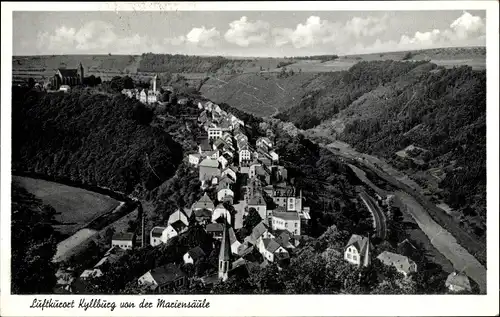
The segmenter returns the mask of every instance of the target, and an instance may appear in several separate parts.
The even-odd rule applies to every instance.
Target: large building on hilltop
[[[57,69],[52,81],[53,88],[57,90],[63,85],[72,86],[82,85],[84,78],[84,68],[80,62],[78,69],[71,69],[61,68]]]

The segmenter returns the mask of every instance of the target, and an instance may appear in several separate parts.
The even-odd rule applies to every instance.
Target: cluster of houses
[[[166,225],[153,227],[149,235],[150,245],[154,247],[166,243],[174,237],[186,233],[192,224],[201,225],[210,236],[220,243],[217,273],[198,278],[204,285],[210,285],[220,281],[225,281],[231,276],[242,272],[247,274],[253,266],[264,267],[270,263],[276,263],[280,269],[289,264],[290,256],[299,245],[301,236],[307,234],[310,220],[310,209],[303,205],[302,191],[296,189],[284,166],[280,165],[279,156],[274,149],[272,134],[268,131],[267,136],[258,138],[254,144],[250,144],[249,139],[245,132],[244,122],[211,102],[197,104],[202,112],[198,120],[206,132],[206,137],[200,140],[197,153],[188,154],[187,161],[199,170],[199,179],[205,194],[189,208],[178,209],[169,216]],[[169,264],[149,271],[138,278],[138,285],[155,292],[160,292],[184,286],[190,281],[180,267],[174,264]],[[417,270],[417,265],[410,257],[416,248],[407,240],[398,244],[398,253],[383,251],[376,258],[387,266],[392,266],[406,277]],[[101,266],[105,263],[112,263],[134,246],[134,234],[115,233],[112,239],[112,247],[92,269],[85,270],[79,278],[84,279],[90,276],[102,276]],[[353,234],[344,248],[343,260],[359,267],[371,265],[372,247],[369,237]],[[453,272],[447,277],[446,286],[450,291],[471,291],[468,277],[462,273]],[[240,241],[234,231],[242,228],[243,218],[249,215],[253,208],[262,220]],[[182,260],[186,264],[194,264],[207,257],[205,250],[198,246],[185,253]],[[215,191],[215,201],[208,196],[208,191]],[[256,260],[255,253],[261,255]]]
[[[130,98],[134,98],[138,100],[142,103],[150,105],[157,103],[160,99],[159,100],[160,94],[160,90],[157,90],[158,79],[156,74],[151,81],[151,85],[152,89],[136,89],[138,88],[130,89],[124,89],[120,92]],[[164,88],[172,92],[174,90],[170,87],[166,87]]]

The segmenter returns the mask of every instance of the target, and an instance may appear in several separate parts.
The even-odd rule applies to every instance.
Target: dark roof
[[[274,253],[278,248],[279,250],[280,246],[278,242],[277,242],[273,239],[263,239],[264,246],[269,252]]]
[[[205,257],[206,256],[205,252],[200,248],[202,247],[197,246],[188,251],[189,254],[194,261],[196,261],[200,259]]]
[[[183,230],[186,226],[182,221],[178,220],[170,224],[170,225],[175,231],[179,233],[182,229]]]
[[[273,211],[272,216],[275,217],[286,220],[300,220],[300,217],[298,213],[294,211],[288,212]]]
[[[205,228],[207,232],[222,232],[223,230],[223,225],[219,223],[209,223],[211,224],[207,224]]]
[[[150,272],[150,273],[158,285],[159,286],[161,286],[171,282],[177,280],[177,279],[185,276],[185,274],[180,268],[173,264],[167,264],[167,265],[153,269]]]
[[[254,227],[250,236],[251,242],[255,243],[256,240],[264,233],[270,228],[262,221],[257,225]]]
[[[154,227],[152,231],[151,229],[151,236],[156,237],[161,237],[161,236],[163,232],[164,229],[165,231],[165,227]]]
[[[59,68],[58,70],[63,77],[78,77],[78,70],[76,69],[63,69]]]
[[[200,147],[202,151],[210,151],[213,149],[210,146],[208,139],[202,139],[200,142]]]
[[[194,211],[195,217],[199,218],[200,217],[204,217],[211,218],[212,216],[212,211],[211,211],[207,209],[203,208],[204,209],[198,209]]]
[[[130,240],[130,242],[133,238],[133,233],[126,232],[124,233],[119,233],[121,232],[113,234],[112,240]]]

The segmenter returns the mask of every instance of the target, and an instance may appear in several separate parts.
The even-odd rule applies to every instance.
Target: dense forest
[[[51,206],[45,205],[38,199],[14,182],[11,189],[11,292],[14,294],[47,294],[52,292],[52,288],[56,282],[55,274],[57,267],[52,263],[52,259],[56,252],[56,246],[57,244],[52,224],[55,211]]]
[[[299,105],[280,114],[278,118],[294,123],[298,128],[307,129],[318,127],[323,133],[351,144],[360,152],[377,155],[388,160],[398,168],[413,175],[431,168],[442,172],[442,178],[438,180],[439,190],[436,195],[460,214],[460,225],[481,239],[485,239],[486,206],[486,71],[476,71],[466,66],[450,69],[446,69],[424,61],[415,62],[375,61],[358,63],[347,71],[325,75],[323,87],[311,92],[304,97]],[[402,161],[394,154],[411,144],[423,149],[410,151],[411,160]],[[329,128],[327,123],[334,120],[337,128]],[[339,121],[343,127],[339,130]]]
[[[162,129],[150,125],[154,115],[153,111],[136,100],[129,99],[122,95],[99,94],[76,90],[68,94],[62,93],[47,94],[42,92],[13,88],[13,129],[12,158],[13,170],[32,171],[37,173],[68,178],[75,181],[109,188],[129,194],[138,187],[150,191],[173,175],[183,156],[182,147],[176,142]]]

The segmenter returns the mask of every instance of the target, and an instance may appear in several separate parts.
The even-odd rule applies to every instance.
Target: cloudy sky
[[[59,54],[140,54],[148,52],[240,56],[293,56],[323,54],[354,54],[440,47],[485,45],[485,11],[373,11],[369,12],[355,11],[283,12],[263,11],[202,12],[198,11],[112,12],[17,12],[13,12],[13,55]]]

